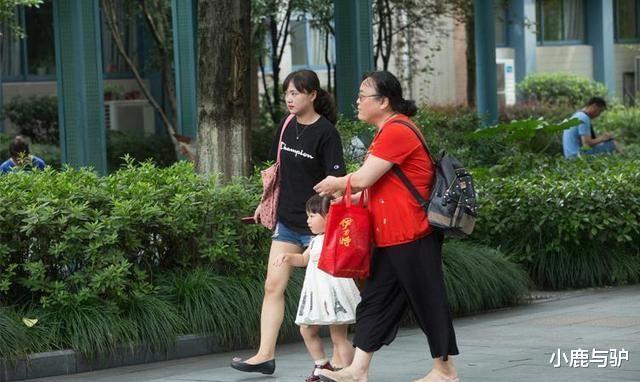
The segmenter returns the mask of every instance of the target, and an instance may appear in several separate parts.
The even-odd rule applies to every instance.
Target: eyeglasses
[[[363,99],[371,97],[382,97],[382,95],[378,94],[366,95],[358,94],[357,99],[358,101],[362,102],[363,100]]]

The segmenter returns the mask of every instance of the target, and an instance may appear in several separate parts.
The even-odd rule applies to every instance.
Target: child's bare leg
[[[333,366],[342,368],[350,365],[353,359],[355,349],[354,349],[347,336],[348,330],[348,325],[331,325],[330,330],[331,338],[334,345],[334,349],[337,350],[340,360],[341,364],[336,364]]]
[[[304,340],[307,349],[311,357],[315,361],[326,359],[323,343],[321,339],[318,334],[320,326],[315,325],[309,326],[300,326],[300,332]]]

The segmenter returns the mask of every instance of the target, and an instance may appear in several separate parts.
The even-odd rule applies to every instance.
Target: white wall
[[[501,48],[496,48],[496,59],[514,59],[515,61],[515,50],[514,48],[506,47],[499,47]]]
[[[634,61],[635,57],[640,55],[640,44],[614,44],[615,64],[614,73],[616,86],[615,93],[617,98],[621,100],[623,95],[623,73],[628,72],[635,72]],[[640,88],[635,90],[640,91]]]
[[[27,97],[34,96],[55,96],[57,93],[57,85],[55,81],[35,81],[31,82],[2,82],[3,98],[4,103],[17,96]],[[134,90],[140,91],[140,96],[145,97],[140,90],[137,82],[133,79],[110,79],[104,81],[104,85],[110,84],[121,87],[124,93]],[[148,81],[145,86],[149,86]]]
[[[536,52],[536,72],[567,72],[583,76],[593,80],[593,51],[591,45],[560,45],[558,46],[538,46]]]

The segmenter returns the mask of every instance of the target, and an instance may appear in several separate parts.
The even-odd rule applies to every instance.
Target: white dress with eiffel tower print
[[[350,324],[355,322],[356,307],[360,300],[360,293],[353,279],[334,277],[317,268],[323,243],[324,235],[318,235],[312,239],[309,246],[310,250],[309,262],[307,266],[295,322],[299,325],[319,325]]]

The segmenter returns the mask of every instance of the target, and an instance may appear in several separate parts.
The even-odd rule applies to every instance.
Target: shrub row
[[[616,156],[599,157],[584,157],[570,162],[563,159],[530,159],[525,169],[513,168],[506,172],[511,176],[493,176],[491,172],[478,173],[477,186],[480,201],[479,218],[473,238],[509,254],[511,259],[525,265],[537,286],[553,289],[631,283],[640,281],[640,186],[640,160]]]
[[[116,346],[131,346],[142,345],[155,350],[163,350],[175,342],[178,335],[190,333],[213,335],[218,344],[228,349],[240,346],[256,346],[259,340],[259,318],[263,293],[262,285],[264,281],[262,273],[256,273],[254,277],[232,277],[219,275],[217,270],[203,267],[175,270],[158,274],[149,288],[116,298],[96,298],[55,306],[24,305],[16,307],[0,307],[0,355],[16,358],[26,353],[70,348],[91,356],[113,351]],[[463,243],[445,244],[443,256],[448,296],[453,314],[462,315],[519,303],[526,298],[530,281],[525,273],[495,250]],[[285,320],[280,332],[281,337],[295,338],[299,330],[294,321],[304,274],[300,269],[294,272],[285,295]],[[34,327],[26,327],[21,318],[38,319]]]

